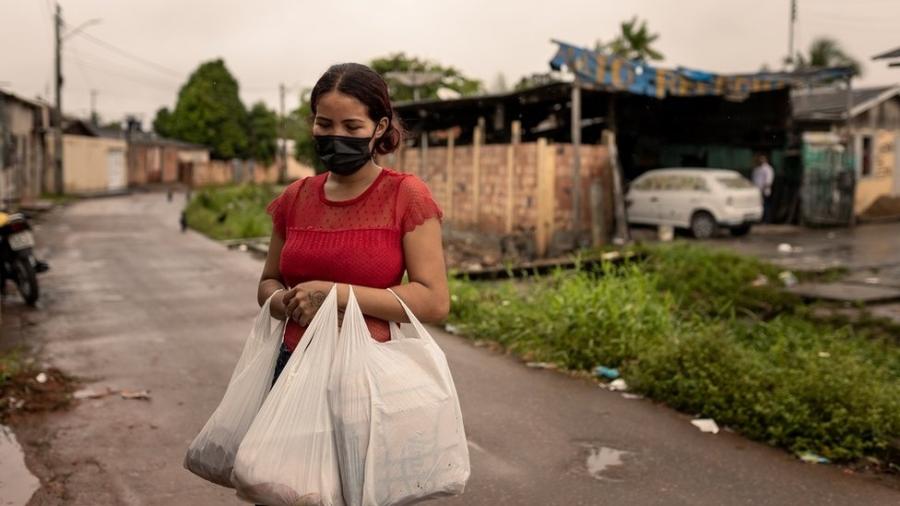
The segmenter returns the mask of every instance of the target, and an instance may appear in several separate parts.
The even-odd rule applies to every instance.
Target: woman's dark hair
[[[403,129],[395,115],[391,102],[387,84],[381,76],[373,70],[365,65],[354,63],[344,63],[331,66],[321,77],[313,88],[311,95],[311,111],[315,117],[319,98],[328,92],[335,91],[354,97],[367,107],[369,117],[376,123],[382,118],[387,117],[389,121],[387,129],[381,137],[375,141],[374,151],[379,154],[388,154],[394,151],[399,145],[403,137]]]

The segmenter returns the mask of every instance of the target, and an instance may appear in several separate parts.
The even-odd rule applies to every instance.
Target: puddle
[[[0,475],[0,506],[23,506],[28,503],[34,492],[40,488],[40,482],[27,468],[24,461],[24,454],[13,433],[8,427],[0,424],[0,467],[3,471]]]
[[[608,447],[597,447],[590,445],[582,445],[589,450],[585,461],[587,471],[594,479],[608,481],[620,481],[607,475],[612,468],[617,468],[623,464],[623,458],[632,452],[623,451]]]

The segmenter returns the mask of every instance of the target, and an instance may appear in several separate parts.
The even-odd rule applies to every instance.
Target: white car
[[[762,194],[751,182],[736,171],[723,169],[667,168],[648,171],[633,181],[629,187],[626,197],[628,223],[652,225],[670,225],[674,227],[689,229],[696,238],[708,238],[714,235],[720,226],[729,228],[733,235],[746,235],[753,224],[761,221],[763,214]]]

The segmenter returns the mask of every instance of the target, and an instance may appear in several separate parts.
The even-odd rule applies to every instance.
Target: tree
[[[278,117],[275,111],[268,109],[264,103],[260,101],[254,104],[248,113],[247,128],[248,152],[249,157],[269,165],[275,158],[277,151],[278,123]]]
[[[598,40],[596,44],[596,51],[604,50],[616,55],[632,60],[644,61],[649,60],[661,60],[665,57],[651,45],[659,39],[659,34],[650,34],[645,20],[640,20],[635,16],[630,20],[620,23],[621,33],[609,43],[605,44]]]
[[[157,111],[152,124],[152,130],[162,137],[169,137],[173,135],[171,124],[172,120],[171,117],[171,113],[167,107],[163,107],[158,110]]]
[[[286,124],[287,136],[295,141],[294,155],[295,159],[310,166],[315,168],[316,172],[320,173],[324,171],[324,167],[318,157],[315,150],[314,140],[312,136],[312,113],[309,98],[311,90],[306,89],[300,93],[300,102],[298,108],[291,112],[286,119]]]
[[[397,52],[381,58],[376,58],[369,63],[370,67],[384,77],[391,89],[391,96],[394,101],[406,101],[414,99],[414,91],[412,87],[408,86],[389,76],[388,72],[427,72],[440,74],[440,81],[420,86],[419,93],[420,99],[432,99],[438,97],[437,92],[439,88],[447,88],[455,91],[464,96],[476,95],[482,91],[482,84],[480,80],[468,78],[455,68],[441,65],[432,61],[408,56],[402,52]]]
[[[845,51],[837,40],[829,37],[818,37],[811,43],[808,54],[804,55],[802,52],[798,52],[796,58],[796,69],[810,69],[832,67],[850,67],[854,76],[862,76],[862,67],[860,61],[851,56]]]
[[[239,85],[220,58],[202,64],[195,70],[180,90],[174,111],[170,113],[164,108],[159,111],[154,121],[154,128],[159,134],[194,143],[202,144],[210,147],[212,157],[220,159],[243,157],[248,155],[247,112],[239,97]]]

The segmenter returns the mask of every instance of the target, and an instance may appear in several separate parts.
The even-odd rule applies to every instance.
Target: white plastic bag
[[[271,296],[261,308],[234,370],[223,398],[203,428],[190,445],[184,460],[185,468],[207,480],[226,487],[232,487],[230,479],[236,453],[241,442],[269,391],[285,324],[270,316]]]
[[[351,506],[374,506],[407,504],[434,497],[462,493],[470,473],[469,454],[457,394],[444,353],[411,311],[397,296],[411,323],[413,337],[405,336],[397,325],[392,324],[392,341],[384,343],[373,341],[351,288],[329,384],[329,404],[333,413],[345,502]]]
[[[232,480],[240,498],[269,506],[343,506],[341,480],[335,446],[332,420],[327,402],[327,385],[338,337],[336,288],[332,289],[304,333],[303,339],[289,360],[242,442],[236,456]]]

